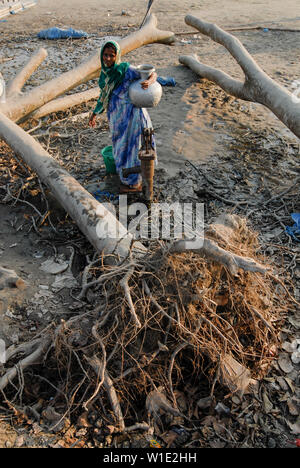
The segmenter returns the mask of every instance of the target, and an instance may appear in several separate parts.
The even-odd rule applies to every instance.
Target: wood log
[[[100,203],[88,192],[65,170],[48,154],[36,140],[0,112],[0,135],[6,142],[26,163],[33,170],[38,174],[40,178],[50,189],[55,198],[74,220],[79,228],[96,250],[105,254],[114,254],[123,258],[127,256],[131,246],[132,240],[132,235],[128,233],[122,224]],[[147,250],[138,242],[135,247],[142,252]]]
[[[100,63],[100,51],[98,51],[75,68],[35,88],[22,96],[14,97],[6,100],[6,103],[0,104],[0,111],[10,119],[15,122],[19,122],[29,116],[32,112],[61,95],[89,80],[98,76],[101,68]],[[157,28],[157,18],[152,14],[141,29],[120,40],[120,44],[123,55],[144,45],[157,42],[168,44],[174,43],[175,39],[174,34],[169,31],[162,31]]]
[[[48,54],[44,48],[40,48],[30,59],[26,65],[20,70],[14,78],[9,84],[7,90],[7,99],[14,97],[20,94],[22,88],[28,79],[34,72],[43,61],[44,61]]]
[[[244,81],[234,79],[222,71],[213,67],[201,63],[196,56],[179,56],[180,63],[187,66],[200,76],[216,83],[226,92],[242,100],[259,103],[265,106],[273,112],[278,118],[282,122],[300,139],[300,100],[295,98],[295,96],[272,79],[262,70],[238,39],[229,33],[223,30],[214,24],[208,23],[188,14],[185,19],[185,22],[213,40],[226,48],[243,70],[245,77]]]

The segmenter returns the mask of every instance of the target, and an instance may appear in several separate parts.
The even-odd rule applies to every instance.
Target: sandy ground
[[[238,0],[195,1],[163,0],[154,0],[152,10],[158,17],[162,28],[178,31],[185,30],[183,21],[186,14],[192,14],[210,22],[216,22],[222,27],[231,27],[239,25],[287,26],[299,28],[300,14],[299,5],[296,0],[287,0],[283,3],[279,0],[256,1]],[[66,0],[62,2],[58,0],[38,0],[37,6],[10,18],[9,24],[1,25],[2,30],[12,29],[17,33],[26,31],[37,32],[41,27],[60,26],[79,26],[89,32],[99,32],[105,26],[114,24],[121,25],[127,25],[129,17],[120,18],[123,10],[130,14],[130,22],[140,22],[143,18],[148,0],[129,0],[125,2],[118,0],[111,0],[108,5],[105,0]]]
[[[125,59],[136,65],[147,62],[153,63],[159,75],[175,77],[177,85],[173,88],[165,88],[159,107],[149,110],[156,133],[159,164],[171,176],[184,169],[186,160],[206,163],[215,162],[228,151],[228,142],[233,141],[237,132],[263,132],[266,128],[295,147],[300,141],[268,110],[259,105],[226,98],[226,94],[211,83],[201,80],[178,62],[178,55],[196,53],[204,63],[216,65],[236,78],[242,76],[240,69],[228,53],[221,47],[194,31],[194,34],[178,35],[179,42],[171,47],[157,44],[145,47],[129,54]],[[124,1],[110,0],[109,9],[105,0],[64,0],[39,0],[36,6],[25,11],[5,18],[5,22],[0,22],[0,57],[11,59],[0,64],[1,71],[8,81],[20,66],[24,65],[30,56],[41,46],[48,48],[49,57],[39,70],[28,82],[28,87],[38,85],[48,77],[55,76],[79,63],[99,46],[99,38],[106,35],[124,36],[138,26],[143,18],[148,1]],[[193,31],[184,22],[184,16],[189,13],[227,29],[245,27],[250,28],[235,33],[262,68],[272,77],[290,90],[294,81],[300,79],[300,10],[297,0],[247,1],[243,0],[201,1],[155,1],[152,10],[158,18],[159,28],[180,33]],[[24,231],[16,229],[18,217],[27,213],[23,206],[14,211],[5,206],[1,206],[0,245],[1,264],[14,269],[30,283],[32,296],[36,294],[36,308],[40,311],[30,323],[33,328],[42,316],[64,309],[65,299],[63,295],[58,299],[51,289],[53,278],[39,270],[41,263],[51,256],[51,249],[42,249],[29,237],[24,250]],[[54,26],[81,29],[89,33],[89,39],[65,44],[39,40],[35,36],[39,30]],[[102,132],[100,139],[95,130],[94,143],[84,155],[86,163],[98,169],[100,149],[111,141],[108,132]],[[19,330],[6,318],[1,323],[1,336],[7,336],[7,326],[17,343]],[[15,443],[6,433],[0,430],[0,447]],[[297,29],[299,32],[253,30],[254,26],[283,29]],[[272,178],[272,162],[268,161],[264,174]],[[66,249],[61,253],[68,259],[71,253]],[[82,111],[92,109],[92,102]],[[276,141],[270,140],[270,145],[276,146]],[[87,122],[82,122],[82,128],[86,128]],[[284,178],[293,177],[291,172]]]

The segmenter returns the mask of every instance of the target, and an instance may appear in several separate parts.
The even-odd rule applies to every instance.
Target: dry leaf
[[[264,391],[262,395],[263,399],[263,402],[264,410],[267,414],[271,412],[273,408],[273,405],[269,399],[266,393],[266,391]]]
[[[49,406],[42,413],[43,418],[52,423],[49,427],[49,430],[56,432],[58,432],[63,429],[65,425],[65,421],[61,414],[57,413],[55,409],[54,408]]]
[[[293,351],[292,344],[290,342],[286,341],[283,344],[282,342],[281,348],[287,352],[290,353],[294,352]]]
[[[298,435],[300,435],[300,417],[299,417],[295,424],[290,423],[287,419],[286,422],[287,424],[291,430],[293,434]]]
[[[294,364],[299,364],[300,362],[300,348],[298,348],[298,350],[293,352],[291,356],[291,359]]]
[[[74,448],[83,448],[85,445],[85,441],[83,440],[77,440],[79,441],[75,441],[73,445]]]
[[[287,400],[287,404],[289,409],[290,414],[294,416],[298,416],[299,414],[299,412],[297,406],[293,401],[294,400],[291,399]]]
[[[29,191],[30,195],[34,197],[38,195],[39,194],[39,190],[34,189]]]
[[[277,376],[277,382],[278,382],[280,387],[283,391],[287,391],[288,390],[288,386],[286,382],[286,379],[280,376]]]
[[[55,409],[54,408],[49,406],[42,412],[42,416],[49,421],[53,422],[58,420],[61,419],[61,414],[57,413]]]
[[[290,359],[288,355],[284,354],[279,355],[278,364],[282,371],[286,373],[289,373],[293,371],[293,366]]]
[[[201,433],[197,431],[195,432],[193,432],[192,435],[192,440],[197,440],[201,437]]]
[[[223,306],[227,305],[229,298],[229,294],[230,293],[226,292],[222,294],[217,294],[214,298],[214,300],[217,304],[219,306]]]
[[[216,433],[219,434],[223,435],[225,432],[224,426],[221,424],[216,420],[214,420],[213,423],[213,427]]]
[[[201,427],[201,431],[203,435],[203,437],[207,439],[208,438],[212,437],[214,434],[213,429],[211,427],[205,426],[202,429]]]
[[[201,398],[203,399],[198,400],[197,405],[200,409],[206,409],[210,407],[212,402],[212,397],[208,396],[210,397]]]
[[[115,432],[117,432],[117,428],[116,430],[115,426],[111,425],[107,425],[106,427],[109,432],[110,435],[114,433]]]
[[[201,424],[205,426],[209,426],[213,425],[213,424],[216,419],[214,416],[209,416],[211,415],[207,416],[201,421]]]
[[[296,329],[300,329],[300,318],[296,316],[290,316],[289,318],[288,316],[288,320]]]
[[[188,402],[186,397],[184,393],[177,390],[175,390],[174,393],[178,407],[183,413],[187,410],[188,406]]]
[[[91,425],[88,421],[88,412],[86,411],[79,416],[77,420],[77,426],[80,427],[91,427]]]
[[[53,448],[68,448],[63,439],[62,439],[58,441]]]
[[[284,377],[284,380],[287,384],[293,393],[295,392],[295,388],[293,383],[292,380],[286,377]]]
[[[255,387],[258,382],[251,378],[251,374],[249,369],[238,363],[231,355],[227,354],[222,357],[220,362],[221,378],[221,383],[225,385],[233,392],[241,392],[241,394],[247,393],[250,391],[250,387]]]

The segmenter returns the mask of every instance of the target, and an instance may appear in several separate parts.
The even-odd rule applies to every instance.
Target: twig
[[[13,199],[26,204],[30,206],[42,219],[43,217],[43,216],[35,206],[25,200],[22,200],[13,196],[10,191],[9,189],[9,185],[8,184],[6,188],[9,194]]]
[[[150,428],[149,424],[148,424],[144,422],[140,423],[137,423],[131,426],[125,428],[124,431],[126,433],[132,432],[136,430],[141,430],[148,431]]]
[[[245,305],[251,309],[251,310],[264,324],[271,332],[276,340],[277,342],[278,338],[274,329],[271,324],[268,323],[268,322],[256,308],[251,305],[250,305],[244,300]]]
[[[108,394],[111,405],[115,415],[118,421],[121,431],[125,431],[125,425],[123,416],[119,401],[114,387],[113,382],[106,370],[104,373],[104,386]],[[96,356],[92,358],[85,357],[98,376],[102,368],[102,364]]]
[[[298,177],[289,187],[280,193],[267,200],[267,201],[263,203],[264,206],[275,200],[279,198],[281,198],[290,191],[300,182],[300,178]]]

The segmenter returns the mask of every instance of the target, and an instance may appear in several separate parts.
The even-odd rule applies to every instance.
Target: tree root
[[[104,378],[103,383],[106,391],[108,395],[111,406],[115,415],[121,431],[125,431],[125,425],[123,416],[121,408],[112,380],[107,372],[108,371],[104,371]],[[86,358],[91,367],[93,368],[97,375],[100,375],[102,372],[103,365],[98,358],[95,356],[91,358]]]
[[[240,269],[246,271],[264,273],[268,272],[268,268],[262,265],[250,258],[240,256],[226,250],[218,246],[214,241],[207,239],[199,239],[195,240],[181,240],[174,243],[170,251],[172,253],[195,252],[208,258],[208,259],[227,267],[231,274],[237,276]]]
[[[17,375],[19,370],[24,371],[28,367],[41,362],[44,355],[47,349],[50,345],[51,341],[49,337],[45,337],[36,343],[34,343],[39,345],[31,354],[23,359],[14,367],[9,369],[0,380],[0,390],[3,390]],[[33,344],[27,346],[28,350],[31,350]],[[27,349],[23,345],[23,350]]]
[[[163,412],[170,417],[188,418],[177,404],[176,391],[189,383],[193,386],[199,386],[199,375],[203,378],[203,368],[213,397],[216,381],[227,391],[241,395],[256,390],[258,382],[266,373],[278,346],[278,328],[284,312],[295,306],[284,288],[278,295],[269,275],[265,275],[268,265],[252,270],[239,269],[239,275],[232,275],[226,264],[215,261],[199,250],[173,253],[158,245],[135,263],[134,255],[119,266],[107,266],[95,269],[94,289],[103,284],[97,293],[97,307],[61,323],[30,342],[7,350],[9,362],[16,361],[21,353],[28,355],[5,372],[0,381],[0,389],[16,392],[17,384],[12,381],[21,376],[20,386],[30,386],[27,367],[40,362],[48,348],[46,367],[57,373],[57,382],[40,376],[44,385],[57,392],[52,405],[55,410],[55,401],[63,398],[66,415],[83,408],[87,414],[95,410],[109,425],[117,425],[119,431],[149,430],[149,425],[143,422],[131,423],[136,416],[135,404],[143,401],[150,416],[157,420]],[[207,232],[216,248],[238,257],[249,259],[260,266],[256,253],[258,245],[256,235],[249,230],[243,220],[230,216],[217,219]],[[133,320],[128,320],[127,301],[132,318],[135,314],[140,326]],[[83,288],[87,285],[88,267],[86,268]],[[27,407],[34,407],[35,403],[32,399],[27,402]],[[193,414],[193,408],[189,408],[188,414]],[[146,421],[144,412],[141,421]]]
[[[128,304],[130,308],[131,314],[134,321],[134,322],[138,328],[141,328],[141,323],[137,316],[133,303],[132,299],[128,282],[130,278],[133,274],[134,272],[134,268],[131,268],[120,282],[120,285],[124,291]]]

